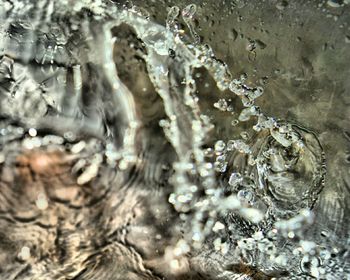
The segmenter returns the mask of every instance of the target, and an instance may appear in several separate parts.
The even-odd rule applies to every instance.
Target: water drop
[[[226,146],[225,142],[222,140],[218,140],[215,144],[215,151],[219,153],[223,152]]]
[[[214,102],[214,107],[220,110],[221,111],[227,111],[228,107],[227,101],[224,99],[219,99],[215,104]]]
[[[229,185],[233,187],[237,187],[243,180],[243,178],[241,174],[239,173],[232,173],[230,176],[229,181]]]
[[[20,253],[18,254],[18,258],[24,261],[28,261],[30,259],[31,255],[30,248],[26,246],[24,246],[23,248],[22,246]]]
[[[350,44],[350,36],[348,35],[346,36],[345,37],[345,43]]]
[[[332,7],[333,8],[337,8],[342,7],[340,6],[344,3],[343,2],[342,0],[328,0],[327,2],[328,6]]]
[[[278,1],[276,5],[276,8],[281,11],[282,11],[287,7],[289,3],[287,1],[283,0],[282,1]]]
[[[30,128],[28,132],[28,134],[32,137],[38,136],[37,135],[37,130],[34,128]]]

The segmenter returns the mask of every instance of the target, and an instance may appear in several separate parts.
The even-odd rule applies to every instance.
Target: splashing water
[[[160,279],[188,273],[190,265],[200,273],[209,273],[212,266],[218,279],[265,279],[276,278],[295,279],[338,277],[328,244],[321,240],[307,240],[304,233],[314,222],[313,208],[324,186],[325,168],[325,155],[316,134],[298,124],[268,116],[254,101],[265,93],[262,87],[247,86],[245,75],[234,79],[225,63],[216,58],[210,46],[203,44],[196,30],[196,4],[170,8],[165,27],[152,22],[147,12],[135,6],[121,8],[106,1],[15,1],[2,3],[0,80],[1,144],[0,160],[3,190],[1,194],[2,207],[1,226],[11,228],[0,232],[4,237],[3,248],[5,267],[0,271],[1,277],[24,279],[104,279]],[[203,71],[215,81],[214,91],[224,92],[228,98],[219,98],[211,106],[224,116],[226,122],[247,128],[237,137],[220,137],[215,130],[215,116],[206,114],[196,77],[197,71]],[[242,109],[238,117],[232,114],[240,109],[231,105],[233,99],[241,101]]]

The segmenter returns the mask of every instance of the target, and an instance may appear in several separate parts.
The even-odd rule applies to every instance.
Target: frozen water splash
[[[17,149],[8,144],[15,140],[21,149],[56,148],[69,153],[76,159],[71,171],[77,175],[77,185],[85,185],[97,178],[104,163],[121,173],[142,165],[142,139],[147,137],[135,92],[126,85],[119,75],[119,65],[115,64],[114,53],[115,43],[120,39],[113,29],[127,25],[141,43],[137,54],[144,63],[149,81],[164,107],[164,116],[156,120],[176,153],[176,158],[171,164],[172,175],[166,183],[170,194],[168,200],[180,216],[182,237],[172,242],[165,256],[171,271],[182,272],[186,267],[184,258],[190,251],[199,252],[205,245],[236,263],[258,268],[263,275],[291,279],[310,276],[325,278],[333,272],[330,264],[330,250],[325,243],[304,240],[304,233],[313,222],[312,209],[324,185],[325,159],[322,147],[314,133],[298,125],[279,120],[267,115],[254,102],[265,92],[262,87],[248,86],[244,75],[234,80],[225,63],[216,58],[210,46],[202,44],[195,25],[197,7],[193,4],[183,8],[170,7],[165,27],[151,21],[146,11],[134,7],[121,9],[106,1],[20,1],[4,2],[2,10],[0,78],[1,114],[23,125],[4,125],[1,131],[2,152],[5,161]],[[222,98],[212,105],[223,114],[237,110],[226,102],[231,98],[239,98],[244,106],[237,119],[227,117],[227,121],[237,126],[244,122],[251,123],[250,132],[241,134],[242,139],[212,139],[213,120],[202,112],[196,86],[194,71],[203,67],[214,80],[218,89],[227,92],[229,98]],[[53,134],[44,136],[26,131],[30,127],[39,131],[52,130]],[[21,258],[31,258],[28,250],[21,251]],[[131,39],[127,44],[130,50],[137,49]],[[186,24],[188,31],[182,29],[181,20]],[[85,135],[92,137],[88,142]]]

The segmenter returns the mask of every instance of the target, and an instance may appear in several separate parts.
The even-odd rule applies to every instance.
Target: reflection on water
[[[201,42],[197,29],[197,5],[169,8],[165,26],[154,23],[145,9],[135,6],[120,7],[108,1],[6,1],[1,4],[2,30],[0,71],[1,149],[0,157],[1,177],[0,199],[1,203],[1,278],[18,279],[304,279],[345,279],[348,271],[346,244],[334,245],[327,231],[308,232],[317,220],[317,201],[326,188],[326,154],[317,133],[292,121],[277,119],[255,103],[267,93],[262,86],[247,84],[247,75],[234,78],[224,61],[219,60],[210,46]],[[255,57],[255,47],[266,48],[262,42],[250,42],[250,58]],[[227,132],[221,134],[219,127],[228,125]]]

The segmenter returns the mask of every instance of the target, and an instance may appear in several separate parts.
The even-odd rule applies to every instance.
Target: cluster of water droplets
[[[186,45],[200,62],[198,66],[191,60],[192,67],[200,66],[205,67],[217,83],[217,87],[223,91],[227,89],[240,98],[244,108],[239,115],[238,120],[233,119],[234,125],[255,118],[256,122],[252,127],[254,136],[250,137],[247,132],[241,133],[241,139],[217,140],[213,148],[202,150],[198,149],[205,143],[205,138],[199,137],[192,142],[194,146],[189,152],[193,155],[189,160],[176,163],[173,181],[175,189],[169,200],[179,212],[184,212],[183,219],[190,224],[191,229],[186,239],[191,241],[194,248],[200,248],[202,243],[213,232],[226,231],[237,243],[237,256],[243,253],[243,258],[247,263],[264,269],[267,273],[271,270],[282,271],[281,276],[293,266],[290,261],[292,248],[294,255],[302,256],[301,265],[309,263],[302,268],[302,272],[317,277],[326,273],[324,268],[320,268],[320,262],[316,262],[316,243],[303,240],[281,251],[280,242],[291,242],[302,237],[302,231],[314,221],[311,209],[323,187],[325,171],[323,150],[315,135],[306,129],[273,118],[264,114],[260,108],[254,104],[255,99],[262,95],[264,90],[260,87],[250,87],[245,84],[246,76],[242,76],[238,79],[231,79],[231,75],[225,64],[216,59],[209,46],[200,44],[193,29],[193,24],[188,23],[188,13],[193,17],[194,5],[185,7],[182,15],[194,39],[194,43]],[[226,242],[221,238],[216,238],[213,242],[214,248],[225,254],[232,248],[232,243]],[[213,106],[223,112],[233,112],[226,99],[219,99]],[[174,17],[179,14],[179,8],[173,6],[168,15],[168,26],[174,25]],[[243,219],[249,229],[238,239],[237,229]],[[197,133],[212,129],[210,123],[198,123],[199,130],[192,129]],[[195,183],[190,184],[189,179],[195,175]],[[229,222],[221,220],[229,215]],[[251,237],[247,232],[255,232]],[[198,98],[194,97],[193,105]]]

